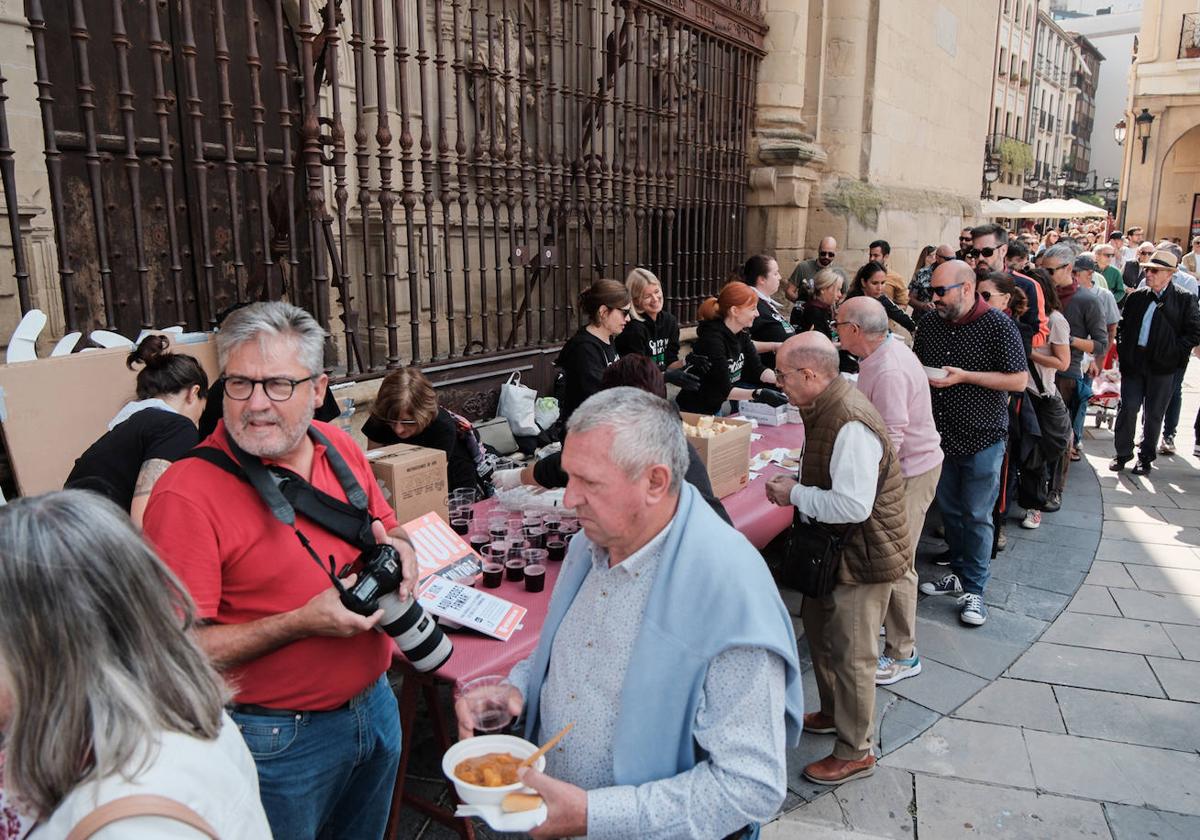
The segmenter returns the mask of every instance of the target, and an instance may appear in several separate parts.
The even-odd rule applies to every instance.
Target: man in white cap
[[[1171,281],[1178,268],[1177,258],[1171,251],[1159,250],[1142,264],[1146,284],[1128,295],[1118,331],[1118,350],[1122,375],[1120,408],[1114,434],[1115,456],[1109,465],[1110,470],[1119,471],[1133,458],[1135,429],[1138,413],[1145,408],[1144,431],[1137,463],[1133,471],[1134,475],[1148,475],[1157,452],[1159,436],[1171,394],[1175,374],[1186,362],[1191,349],[1200,343],[1200,312],[1196,297]]]

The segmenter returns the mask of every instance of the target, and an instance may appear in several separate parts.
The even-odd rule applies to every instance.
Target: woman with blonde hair
[[[161,563],[115,504],[89,491],[69,490],[18,500],[0,510],[0,724],[6,751],[3,786],[38,820],[27,840],[59,840],[86,819],[102,823],[81,836],[127,840],[210,836],[230,840],[268,840],[272,835],[260,800],[255,764],[236,726],[223,709],[230,692],[191,637],[195,606],[178,579]]]
[[[659,279],[646,268],[636,267],[627,274],[625,282],[632,304],[631,319],[616,337],[615,344],[618,354],[622,356],[636,354],[648,356],[661,371],[683,367],[679,360],[680,330],[677,318],[664,308],[664,294]]]
[[[369,418],[363,426],[363,433],[373,448],[403,443],[439,450],[446,453],[448,489],[479,488],[479,478],[474,458],[464,438],[469,432],[451,412],[439,406],[437,395],[431,383],[417,367],[408,367],[393,371],[384,378],[377,393]]]
[[[726,400],[757,400],[773,406],[783,405],[788,400],[780,391],[758,385],[775,385],[775,372],[763,365],[748,332],[758,313],[758,296],[754,290],[742,282],[731,282],[724,286],[717,297],[709,297],[699,306],[697,336],[691,354],[705,359],[706,369],[699,373],[701,381],[697,391],[681,391],[676,400],[681,410],[708,415],[718,414]]]

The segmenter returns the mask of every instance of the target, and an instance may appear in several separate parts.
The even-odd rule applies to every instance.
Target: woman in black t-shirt
[[[657,277],[647,269],[638,267],[632,270],[624,281],[632,303],[631,319],[615,339],[615,347],[620,356],[635,354],[646,356],[654,362],[660,371],[682,367],[683,362],[679,361],[680,331],[677,319],[669,312],[664,309],[664,297],[661,285]]]
[[[579,306],[588,321],[563,347],[554,363],[559,369],[560,414],[559,422],[564,425],[573,411],[589,397],[600,389],[600,380],[606,368],[617,361],[619,355],[614,339],[622,333],[631,316],[631,301],[629,293],[624,285],[612,279],[603,279],[595,282],[579,296]]]
[[[759,384],[775,385],[774,371],[763,366],[747,331],[757,314],[757,294],[743,282],[730,282],[721,289],[719,297],[711,297],[702,303],[698,311],[699,324],[692,353],[707,359],[707,370],[701,374],[701,383],[698,391],[681,391],[676,400],[681,410],[707,415],[717,414],[726,400],[759,400],[774,406],[784,405],[787,400],[780,392],[767,388],[753,387]]]
[[[758,297],[757,314],[750,328],[750,336],[764,366],[773,369],[775,365],[775,352],[782,343],[796,333],[795,327],[781,313],[773,297],[779,289],[781,278],[778,263],[774,258],[764,255],[756,255],[749,258],[743,267],[742,281],[755,290]]]
[[[474,457],[463,440],[455,416],[439,406],[434,387],[418,368],[409,367],[394,371],[384,378],[377,393],[369,418],[363,426],[363,433],[373,448],[401,443],[441,450],[446,453],[448,489],[479,488],[479,482]]]
[[[143,366],[137,377],[136,401],[127,403],[108,425],[109,431],[90,446],[77,460],[65,483],[66,488],[88,489],[103,494],[130,512],[133,522],[140,527],[152,487],[165,470],[199,442],[197,424],[204,408],[209,385],[207,374],[193,356],[166,352],[170,342],[164,335],[147,336],[127,358],[127,367]]]

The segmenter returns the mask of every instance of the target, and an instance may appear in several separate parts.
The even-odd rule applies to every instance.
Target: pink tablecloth
[[[721,499],[735,527],[745,535],[755,547],[761,549],[791,524],[793,508],[776,506],[766,499],[766,480],[772,476],[788,472],[777,465],[772,464],[760,473],[759,477],[750,481],[744,489]],[[787,424],[775,427],[760,425],[753,433],[762,435],[761,439],[751,442],[751,455],[762,451],[781,447],[791,449],[802,447],[804,442],[804,427],[799,424]]]
[[[450,659],[436,673],[437,678],[458,686],[480,676],[495,674],[506,675],[516,663],[530,655],[536,647],[547,614],[549,599],[562,566],[562,562],[549,562],[547,566],[545,589],[539,593],[526,592],[523,582],[504,581],[499,588],[484,590],[526,608],[527,612],[518,630],[505,642],[469,630],[451,631],[449,635],[454,644],[454,651]],[[475,515],[486,517],[488,511],[496,507],[496,502],[490,500],[477,504]],[[397,650],[392,663],[407,670],[407,660]]]

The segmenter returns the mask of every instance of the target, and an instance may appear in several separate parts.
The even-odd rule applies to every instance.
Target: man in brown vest
[[[838,374],[838,351],[824,335],[811,331],[788,339],[777,353],[777,381],[803,417],[806,438],[799,482],[785,475],[770,479],[766,496],[778,506],[794,505],[801,517],[831,525],[844,525],[849,537],[841,556],[837,587],[825,599],[804,598],[801,617],[811,651],[820,699],[820,710],[804,715],[804,729],[812,733],[838,735],[831,755],[804,768],[805,777],[819,784],[833,785],[874,772],[873,731],[878,634],[895,582],[903,577],[909,565],[911,548],[900,465],[882,418],[866,397]]]

